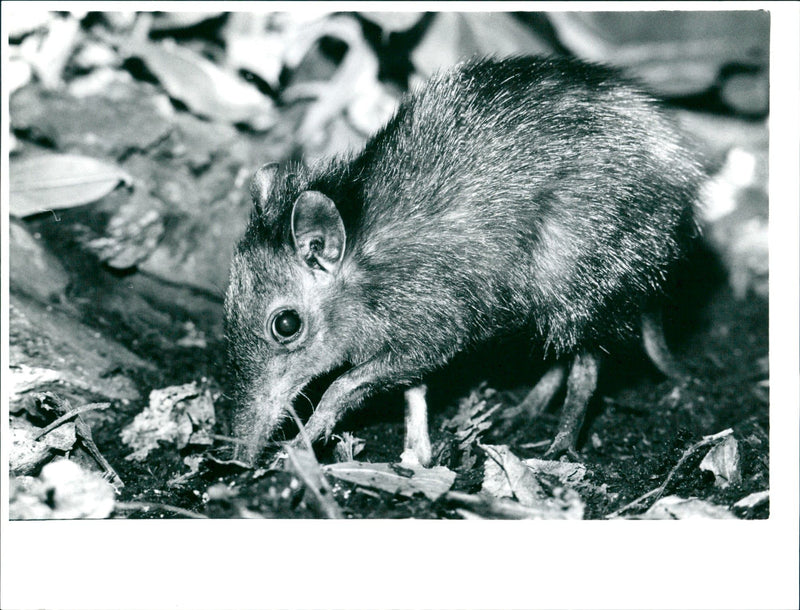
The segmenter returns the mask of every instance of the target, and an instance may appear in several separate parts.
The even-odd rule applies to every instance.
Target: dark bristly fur
[[[395,117],[353,158],[334,160],[310,171],[297,166],[278,171],[265,196],[259,200],[234,260],[226,303],[227,332],[240,412],[236,430],[250,441],[249,457],[253,457],[287,412],[288,406],[308,381],[347,362],[354,367],[330,386],[308,428],[313,437],[328,434],[339,414],[376,390],[416,381],[463,350],[498,336],[525,331],[555,357],[572,358],[581,353],[597,354],[639,333],[642,315],[657,300],[669,270],[695,232],[693,207],[701,177],[699,164],[653,99],[612,69],[563,59],[474,60],[436,77],[402,103]],[[335,203],[345,227],[346,246],[342,262],[332,271],[309,268],[295,253],[291,229],[293,203],[305,190],[322,193]],[[296,344],[283,346],[271,341],[266,325],[271,312],[283,305],[298,310],[307,328]]]

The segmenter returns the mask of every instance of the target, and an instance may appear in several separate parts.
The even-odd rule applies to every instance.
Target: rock
[[[58,260],[44,248],[43,244],[34,236],[30,234],[24,225],[19,221],[11,220],[9,224],[9,264],[10,290],[24,294],[35,299],[41,303],[57,302],[64,293],[69,281],[69,277]]]
[[[58,92],[46,92],[35,86],[26,87],[16,92],[10,99],[9,115],[12,129],[30,133],[49,141],[61,152],[78,152],[85,155],[103,158],[118,158],[134,150],[146,150],[167,136],[172,128],[170,118],[164,115],[164,106],[152,85],[136,83],[115,82],[115,86],[103,90],[108,94],[88,96],[80,98]]]
[[[81,397],[90,396],[111,399],[131,400],[139,397],[139,393],[131,379],[123,371],[133,369],[153,369],[153,367],[119,344],[84,325],[63,312],[54,308],[46,308],[29,299],[11,294],[9,313],[9,362],[11,366],[24,365],[35,368],[56,370],[62,375],[58,382],[59,390],[66,396]]]

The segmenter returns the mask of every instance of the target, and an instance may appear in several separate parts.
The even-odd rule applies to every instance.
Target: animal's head
[[[321,192],[303,189],[303,178],[279,170],[277,164],[269,164],[259,169],[252,181],[251,192],[255,206],[248,229],[234,256],[225,303],[225,326],[236,409],[234,427],[237,436],[246,442],[236,454],[251,461],[288,415],[293,401],[311,380],[348,362],[359,336],[359,306],[352,280],[355,273],[352,262],[347,255],[347,241],[342,217],[333,201]]]

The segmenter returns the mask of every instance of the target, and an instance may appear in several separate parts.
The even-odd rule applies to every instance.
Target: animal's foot
[[[545,459],[555,460],[565,455],[570,461],[577,462],[583,461],[575,449],[576,435],[569,432],[559,432],[544,455]]]

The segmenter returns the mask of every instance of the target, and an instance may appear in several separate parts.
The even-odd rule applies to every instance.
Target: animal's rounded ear
[[[259,168],[252,179],[250,187],[250,193],[254,204],[259,212],[263,212],[265,208],[267,200],[273,187],[278,170],[279,163],[268,163]]]
[[[305,191],[296,200],[292,211],[291,226],[293,240],[295,249],[300,258],[310,267],[324,270],[330,272],[338,268],[344,255],[346,239],[345,228],[341,217],[333,201],[322,193],[315,191]]]

